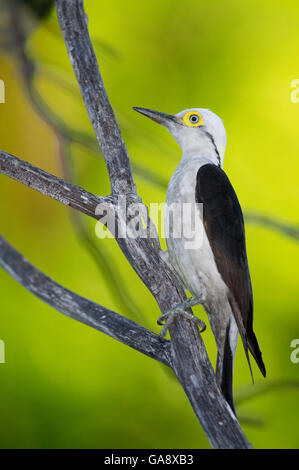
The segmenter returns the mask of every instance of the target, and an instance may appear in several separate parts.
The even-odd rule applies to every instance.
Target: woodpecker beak
[[[144,108],[134,107],[132,109],[148,117],[154,121],[160,124],[167,126],[167,125],[170,121],[172,122],[176,122],[176,120],[175,116],[156,111]]]

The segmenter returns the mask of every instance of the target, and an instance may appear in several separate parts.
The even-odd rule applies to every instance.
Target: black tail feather
[[[236,415],[233,397],[233,360],[234,362],[233,354],[231,348],[229,339],[230,323],[229,324],[226,331],[226,335],[224,347],[222,363],[217,365],[222,368],[220,376],[221,377],[221,381],[220,385],[222,393],[226,400],[230,406],[234,414]],[[220,358],[219,354],[217,362],[218,362]]]
[[[255,335],[253,331],[252,329],[250,333],[247,330],[247,337],[248,347],[258,366],[263,376],[266,377],[266,369],[262,358],[262,354],[259,348],[259,346]]]
[[[233,298],[230,298],[229,301],[236,321],[243,345],[245,353],[248,363],[253,383],[254,383],[253,373],[252,370],[248,350],[248,348],[255,360],[261,372],[264,377],[266,376],[266,371],[264,363],[262,359],[262,355],[255,335],[252,328],[252,324],[250,324],[245,328],[240,311],[236,303]]]

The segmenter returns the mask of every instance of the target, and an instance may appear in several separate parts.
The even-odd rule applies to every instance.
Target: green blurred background
[[[132,0],[109,2],[85,0],[90,28],[105,85],[118,119],[131,156],[138,189],[145,203],[164,201],[167,181],[180,160],[180,149],[166,131],[131,110],[131,106],[141,106],[172,113],[191,107],[208,107],[222,117],[228,134],[225,170],[236,190],[245,213],[248,253],[255,300],[255,328],[268,373],[267,379],[263,379],[254,363],[255,386],[252,384],[244,353],[239,343],[235,368],[235,394],[241,425],[255,448],[299,448],[298,418],[299,365],[291,362],[291,340],[299,337],[298,309],[299,299],[298,270],[299,260],[298,229],[289,237],[284,231],[299,225],[298,204],[299,143],[298,138],[299,105],[291,102],[291,81],[299,77],[298,53],[299,45],[299,10],[297,1],[209,1],[200,0],[139,2]],[[6,364],[0,364],[0,448],[208,448],[209,444],[180,386],[165,367],[92,329],[65,317],[35,298],[0,269],[0,338],[5,342]],[[6,104],[0,104],[1,122],[0,130],[1,148],[56,175],[69,178],[91,192],[102,195],[109,194],[109,183],[103,160],[97,150],[91,126],[82,103],[57,22],[55,9],[33,28],[27,21],[27,12],[22,9],[21,16],[27,32],[26,55],[35,65],[34,86],[27,94],[12,38],[15,31],[7,31],[8,14],[1,16],[0,77],[6,84]],[[123,256],[114,240],[96,239],[94,221],[72,216],[64,206],[0,175],[0,232],[34,264],[61,284],[139,322],[156,332],[159,312],[156,303]],[[203,335],[211,360],[215,360],[215,347],[211,331]],[[59,139],[53,123],[64,131],[64,154]],[[266,217],[266,222],[257,224],[256,215]],[[197,312],[205,319],[199,307]]]

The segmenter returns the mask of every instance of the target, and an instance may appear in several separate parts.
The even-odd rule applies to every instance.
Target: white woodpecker
[[[240,333],[251,374],[252,374],[248,350],[252,354],[264,377],[266,372],[257,340],[253,330],[253,297],[246,251],[243,215],[237,196],[226,174],[222,169],[226,145],[226,133],[222,120],[208,109],[194,108],[171,115],[143,108],[132,108],[166,127],[180,146],[183,152],[181,160],[170,180],[167,191],[165,218],[165,228],[169,261],[186,289],[193,297],[160,317],[159,322],[166,322],[161,332],[164,336],[175,315],[184,314],[195,321],[196,317],[188,312],[189,308],[197,304],[202,304],[207,314],[216,341],[217,351],[216,378],[224,396],[235,414],[233,398],[233,366],[238,337]],[[184,230],[184,218],[171,214],[171,207],[180,204],[183,208],[192,205],[196,207],[194,224],[196,230],[190,246],[190,231]],[[181,224],[180,237],[174,233]],[[200,326],[204,329],[204,323],[197,319]],[[198,203],[202,203],[203,211],[199,210]]]

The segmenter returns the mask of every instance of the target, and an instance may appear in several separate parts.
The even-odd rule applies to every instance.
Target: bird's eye
[[[193,114],[189,117],[189,121],[193,124],[196,124],[199,120],[199,116],[195,114]]]
[[[192,127],[202,126],[204,124],[203,119],[200,113],[196,111],[192,110],[187,112],[186,113],[182,119],[185,125]]]

